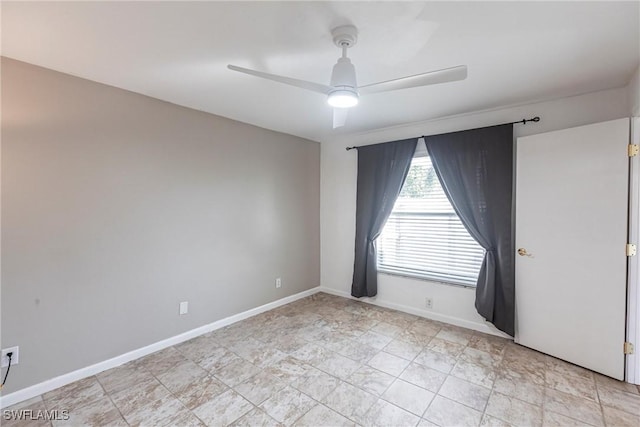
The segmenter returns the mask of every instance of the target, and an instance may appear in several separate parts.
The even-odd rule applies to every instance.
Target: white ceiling
[[[640,61],[639,2],[240,2],[2,2],[2,55],[256,125],[320,141],[340,133],[359,132],[427,119],[626,86]],[[468,64],[469,76],[465,81],[366,96],[351,113],[346,127],[332,130],[332,112],[324,96],[227,70],[227,63],[327,84],[333,66],[340,53],[331,41],[330,28],[345,23],[355,24],[360,31],[358,43],[350,52],[361,85],[461,64]]]

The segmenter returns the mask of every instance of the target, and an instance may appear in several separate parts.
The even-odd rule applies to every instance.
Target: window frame
[[[378,251],[377,265],[378,269],[378,273],[386,275],[406,278],[410,279],[451,286],[465,288],[476,289],[477,285],[459,281],[454,278],[444,279],[440,276],[435,275],[431,276],[428,274],[413,274],[409,271],[405,272],[400,272],[396,270],[385,269],[380,263],[380,251]],[[420,140],[418,144],[413,158],[429,157],[424,141]],[[454,212],[455,216],[459,218],[459,216]],[[481,265],[478,271],[479,275]],[[470,237],[475,241],[471,235]],[[438,182],[440,186],[442,185]]]

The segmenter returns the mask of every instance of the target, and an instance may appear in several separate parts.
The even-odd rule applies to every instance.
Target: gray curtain
[[[418,138],[410,139],[359,147],[358,154],[355,257],[352,289],[351,294],[356,297],[366,296],[371,297],[377,295],[377,261],[376,240],[380,234],[392,210],[409,170],[412,158],[414,154]]]
[[[426,145],[435,170],[448,198],[469,233],[486,251],[477,282],[475,306],[479,314],[509,335],[514,336],[515,275],[512,230],[513,137],[513,125],[509,124],[426,137]]]

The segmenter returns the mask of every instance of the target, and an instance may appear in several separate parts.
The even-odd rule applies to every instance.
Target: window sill
[[[432,279],[420,276],[416,276],[407,274],[403,274],[384,270],[378,270],[378,273],[381,274],[398,277],[427,282],[449,286],[461,288],[476,289],[476,285],[471,285],[454,282],[450,282],[444,281],[440,279]]]

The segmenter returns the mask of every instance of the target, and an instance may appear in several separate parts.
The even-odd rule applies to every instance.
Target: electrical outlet
[[[180,315],[184,315],[188,313],[188,301],[183,301],[185,302],[180,302],[179,307],[179,313]]]
[[[1,354],[1,360],[0,367],[4,368],[8,366],[9,364],[9,359],[7,355],[7,353],[11,352],[12,354],[11,362],[12,366],[18,364],[19,362],[19,348],[20,347],[16,346],[10,348],[2,349]]]
[[[426,297],[425,300],[425,305],[427,309],[433,309],[433,299],[430,297]]]
[[[275,287],[277,288],[281,288],[282,284],[281,277],[280,279],[279,277],[275,279]]]

